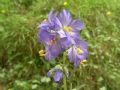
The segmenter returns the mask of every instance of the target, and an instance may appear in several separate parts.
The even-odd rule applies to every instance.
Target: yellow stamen
[[[44,50],[40,50],[39,52],[39,56],[45,56],[45,51]]]
[[[50,45],[52,45],[56,43],[56,38],[52,39],[54,40],[50,40]]]
[[[81,64],[85,64],[87,61],[88,60],[83,60],[79,63]]]
[[[72,28],[68,26],[69,27],[65,26],[64,29],[64,31],[70,32],[72,29]]]
[[[80,48],[76,48],[78,54],[82,54],[83,52]]]

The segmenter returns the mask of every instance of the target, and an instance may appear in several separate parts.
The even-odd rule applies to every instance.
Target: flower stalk
[[[64,90],[67,90],[67,81],[65,73],[64,72],[63,78]],[[66,61],[66,53],[64,51],[63,56],[63,64],[65,67]]]
[[[66,76],[65,74],[63,78],[64,90],[67,90],[67,83]]]

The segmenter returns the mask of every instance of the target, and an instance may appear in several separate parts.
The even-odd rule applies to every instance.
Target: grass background
[[[49,11],[52,10],[60,11],[65,8],[71,12],[73,18],[82,20],[85,24],[85,28],[81,33],[81,37],[88,42],[89,46],[89,54],[87,58],[88,61],[87,64],[81,66],[77,69],[74,68],[72,64],[71,65],[66,57],[66,63],[70,65],[69,69],[70,73],[70,77],[67,81],[68,86],[68,90],[120,90],[120,32],[120,0],[62,0],[0,0],[0,90],[58,90],[63,90],[63,83],[57,84],[51,79],[46,76],[47,71],[58,63],[62,62],[62,58],[60,57],[57,58],[50,63],[47,62],[43,57],[39,57],[38,51],[44,47],[38,43],[38,31],[39,31],[37,27],[39,23],[43,20],[47,18]],[[111,11],[111,14],[106,14]],[[67,2],[67,4],[64,3]]]

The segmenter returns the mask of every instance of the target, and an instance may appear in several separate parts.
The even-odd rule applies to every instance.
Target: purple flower
[[[55,36],[50,42],[49,44],[45,44],[45,48],[46,54],[45,52],[45,57],[47,60],[51,60],[58,56],[58,55],[64,51],[64,50],[61,46],[61,45],[55,38]]]
[[[62,72],[58,70],[58,71],[55,72],[55,74],[54,78],[55,82],[59,83],[62,77]]]
[[[47,76],[49,77],[53,77],[55,82],[59,83],[60,81],[63,77],[64,74],[67,78],[69,77],[69,73],[67,68],[64,66],[64,67],[60,65],[56,65],[55,67],[48,71]]]
[[[48,21],[43,21],[39,26],[39,30],[40,28],[38,35],[39,42],[45,44],[49,43],[52,38],[56,35],[55,33],[51,33],[51,32],[55,32],[54,31],[50,29],[50,23],[49,25]]]
[[[53,68],[50,70],[49,71],[47,74],[47,76],[52,77],[50,76],[54,75],[53,78],[54,76],[54,81],[57,83],[59,83],[62,78],[63,73],[62,72],[62,71],[58,69]]]
[[[88,54],[87,49],[87,43],[86,42],[81,40],[82,41],[76,42],[78,43],[74,45],[69,49],[68,50],[68,56],[70,60],[70,62],[73,62],[75,67],[78,67],[80,63],[80,61],[85,60],[86,60],[86,55]]]
[[[44,43],[48,42],[47,43],[51,40],[51,37],[53,37],[57,35],[55,31],[55,28],[57,24],[55,24],[56,20],[56,17],[57,13],[54,13],[53,15],[53,11],[50,11],[49,16],[48,14],[48,19],[43,21],[38,27],[40,30],[38,36],[39,42]]]
[[[45,50],[46,54],[45,52],[45,57],[47,60],[51,60],[56,57],[62,52],[63,52],[64,49],[60,46],[62,45],[60,44],[58,39],[57,38],[56,34],[50,32],[49,26],[47,29],[43,27],[41,27],[41,29],[39,33],[39,41],[45,45]],[[47,28],[47,25],[46,26]]]
[[[56,57],[62,52],[64,51],[64,50],[60,42],[60,38],[59,40],[57,33],[55,31],[55,24],[54,19],[55,21],[56,14],[52,14],[52,11],[51,11],[48,17],[48,20],[42,22],[39,26],[40,31],[39,32],[38,36],[39,42],[44,44],[45,48],[45,53],[46,51],[45,56],[45,57],[47,60],[51,60]]]
[[[71,46],[70,45],[75,43],[74,40],[79,40],[79,36],[80,38],[79,33],[79,32],[84,26],[84,24],[79,20],[72,20],[71,16],[69,12],[65,10],[63,10],[60,14],[59,19],[56,20],[57,23],[58,21],[57,25],[59,26],[59,30],[58,28],[57,32],[59,35],[61,39],[65,38],[67,39],[63,39],[67,41],[64,41],[64,43],[69,42],[69,45],[67,46]],[[62,43],[62,40],[61,41]]]

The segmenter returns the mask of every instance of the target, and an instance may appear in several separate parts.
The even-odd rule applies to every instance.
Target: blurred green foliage
[[[119,19],[120,13],[120,0],[62,0],[0,0],[0,90],[2,86],[7,90],[63,90],[63,86],[62,82],[58,85],[51,79],[45,76],[47,72],[51,67],[55,66],[58,61],[62,63],[62,58],[59,57],[55,60],[50,63],[47,62],[43,57],[39,57],[38,51],[44,47],[38,43],[38,31],[39,31],[37,27],[40,22],[46,18],[50,10],[56,10],[61,11],[59,10],[65,9],[69,10],[74,18],[82,20],[85,24],[85,28],[81,33],[81,37],[87,41],[89,45],[89,54],[87,58],[88,60],[87,64],[81,66],[76,70],[71,63],[71,67],[68,68],[70,72],[70,76],[67,82],[68,86],[68,90],[120,90],[120,32],[120,17]],[[70,64],[68,59],[66,59],[67,64]],[[66,2],[68,4],[63,4]]]

